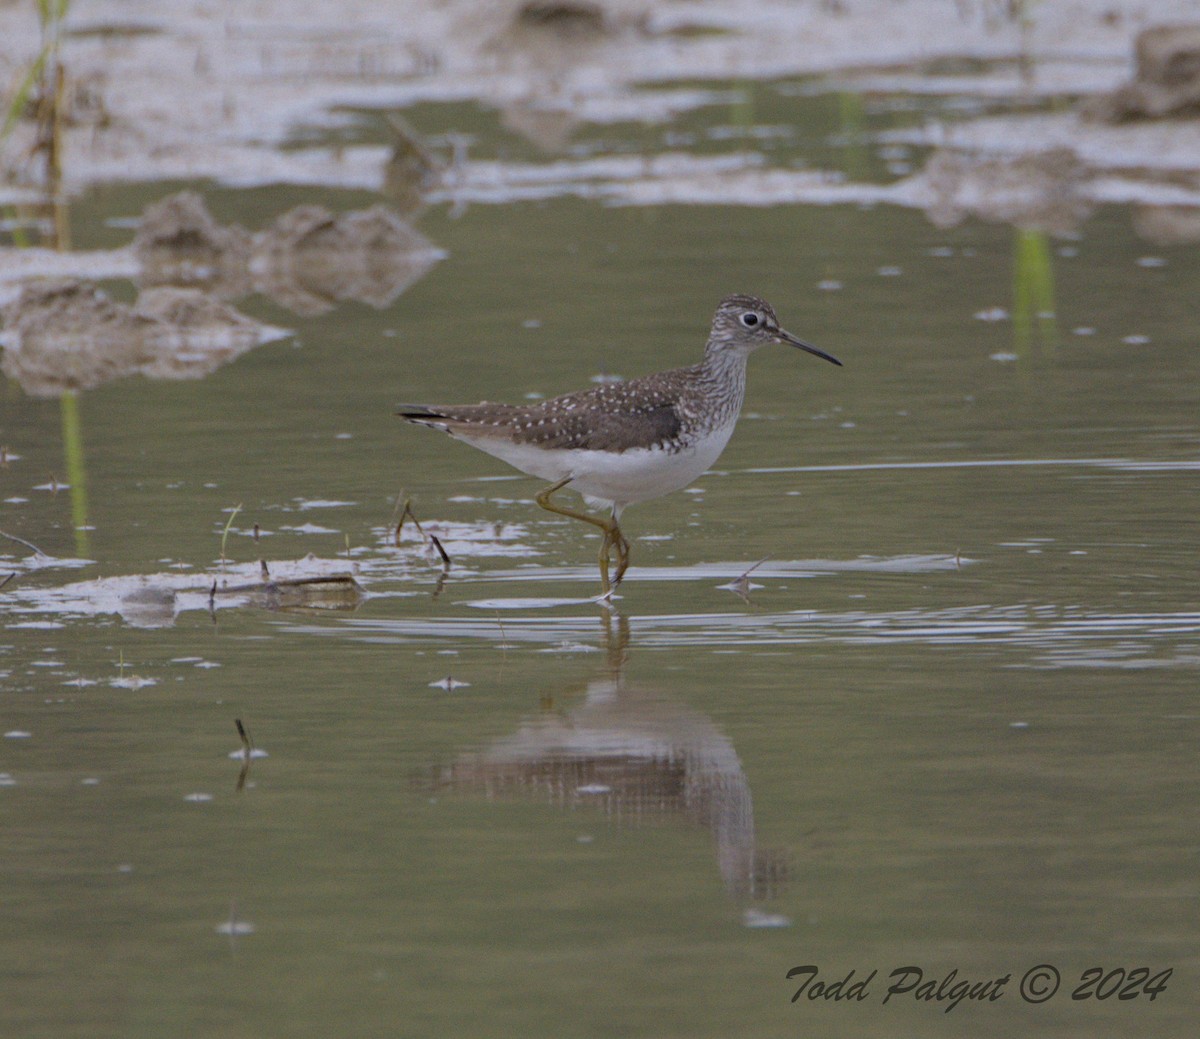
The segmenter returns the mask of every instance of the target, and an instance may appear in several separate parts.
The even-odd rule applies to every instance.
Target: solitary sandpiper
[[[630,547],[618,524],[624,507],[686,487],[714,464],[731,437],[744,400],[747,357],[755,350],[770,343],[786,343],[840,366],[841,361],[782,330],[772,306],[759,297],[737,294],[724,297],[715,313],[703,360],[697,365],[665,371],[528,404],[401,405],[397,413],[406,420],[444,432],[551,484],[536,496],[537,503],[548,511],[593,524],[603,532],[599,561],[603,591],[608,595],[620,582],[628,566]],[[590,515],[550,500],[555,493],[568,485],[580,492],[588,505],[609,511],[607,518]],[[616,551],[616,573],[610,584],[609,567],[611,552]]]

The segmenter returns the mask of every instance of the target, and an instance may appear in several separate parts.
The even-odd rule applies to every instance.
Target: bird
[[[715,310],[703,358],[699,363],[524,404],[481,403],[457,405],[399,404],[395,414],[409,422],[438,430],[549,484],[534,499],[546,511],[595,525],[603,534],[599,555],[602,596],[611,596],[629,566],[630,545],[619,526],[625,508],[686,487],[713,466],[729,441],[744,403],[748,355],[761,347],[777,343],[792,346],[840,367],[843,362],[783,329],[771,304],[758,296],[738,293],[725,296]],[[555,501],[552,496],[567,487],[579,492],[588,506],[604,511],[599,517]],[[617,565],[613,580],[608,576],[614,551]]]

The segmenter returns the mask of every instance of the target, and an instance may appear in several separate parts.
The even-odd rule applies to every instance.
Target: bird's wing
[[[551,449],[593,450],[619,453],[632,448],[668,444],[678,439],[683,423],[677,407],[677,398],[647,387],[641,379],[633,382],[609,384],[528,405],[483,403],[471,405],[400,405],[396,414],[409,421],[469,438],[509,437],[515,442]],[[636,398],[631,393],[640,382]]]

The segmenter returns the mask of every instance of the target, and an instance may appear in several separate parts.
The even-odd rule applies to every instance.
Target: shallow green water
[[[118,381],[79,398],[87,530],[74,530],[59,406],[0,383],[0,443],[19,458],[0,471],[0,526],[61,561],[35,570],[21,545],[1,542],[1,676],[4,963],[1,1019],[10,1035],[960,1035],[1179,1035],[1197,1012],[1197,563],[1196,250],[1139,242],[1123,209],[1100,211],[1074,243],[1051,244],[1056,314],[1020,342],[1012,322],[974,316],[1012,303],[1017,232],[976,223],[939,232],[918,213],[887,208],[613,207],[563,200],[425,213],[419,228],[449,255],[385,310],[352,303],[308,319],[254,296],[238,304],[248,314],[297,331],[196,382]],[[601,372],[632,375],[697,359],[715,300],[733,290],[772,299],[786,327],[843,359],[841,370],[783,350],[753,358],[746,414],[719,467],[693,489],[627,512],[634,563],[612,614],[596,604],[595,538],[533,506],[534,481],[390,415],[397,400],[513,399],[576,389]],[[207,607],[225,525],[238,505],[225,549],[243,575],[305,556],[346,557],[368,596],[356,611]],[[908,964],[975,980],[1014,975],[1004,999],[984,1005],[881,1001],[887,972]],[[375,201],[361,193],[207,191],[213,214],[259,226],[301,200],[347,209]],[[1090,966],[1176,968],[1158,999],[1071,1001],[1068,988]],[[135,214],[165,188],[96,193],[72,210],[77,245],[111,247],[127,237],[103,221]],[[791,1004],[790,968],[812,962],[827,980],[880,969],[869,1001]],[[402,490],[454,559],[448,575],[415,534],[393,548],[394,503]],[[139,613],[115,578],[168,574],[178,583],[173,605]],[[1062,970],[1063,991],[1040,1007],[1021,1002],[1016,981],[1040,962]],[[262,749],[239,792],[238,717]],[[746,599],[725,587],[761,559]]]

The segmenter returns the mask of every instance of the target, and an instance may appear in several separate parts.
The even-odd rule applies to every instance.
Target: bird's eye
[[[759,317],[756,313],[750,312],[746,312],[741,315],[741,322],[745,327],[752,328],[758,325],[760,321]]]

